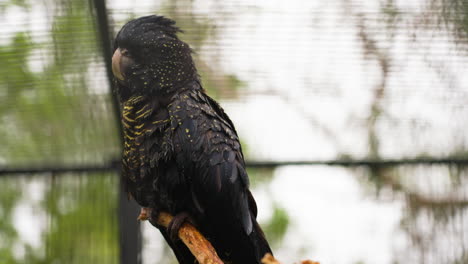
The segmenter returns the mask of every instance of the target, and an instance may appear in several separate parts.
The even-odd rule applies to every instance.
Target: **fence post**
[[[117,168],[116,172],[119,175],[118,208],[120,260],[120,264],[141,264],[141,240],[140,223],[136,219],[139,212],[139,208],[134,201],[130,201],[123,189],[120,166],[116,166]],[[111,42],[113,35],[109,25],[105,0],[93,0],[95,12],[96,22],[98,29],[98,37],[101,43],[103,59],[106,67],[106,71],[109,82],[110,91],[112,98],[113,109],[117,124],[116,128],[120,139],[123,140],[122,128],[120,124],[120,112],[118,100],[112,91],[113,79],[111,64],[112,53]]]
[[[133,200],[129,200],[126,193],[124,191],[120,183],[119,194],[119,226],[120,264],[141,264],[141,241],[140,222],[136,220],[139,213],[139,208]]]

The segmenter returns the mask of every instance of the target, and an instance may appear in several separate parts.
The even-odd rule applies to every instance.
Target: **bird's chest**
[[[135,182],[148,177],[154,177],[154,169],[161,160],[167,159],[171,152],[169,121],[166,109],[155,109],[147,104],[135,104],[133,105],[124,105],[122,120],[124,136],[123,163],[125,177]]]

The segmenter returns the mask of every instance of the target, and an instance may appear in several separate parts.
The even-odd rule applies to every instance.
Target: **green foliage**
[[[448,31],[454,34],[454,35],[460,42],[467,43],[468,41],[468,2],[465,0],[433,0],[433,5],[435,10],[440,11],[441,17],[440,21],[443,21],[443,24],[447,26]]]
[[[89,73],[90,66],[99,61],[95,28],[88,1],[57,1],[50,14],[51,29],[49,38],[33,39],[28,31],[14,33],[9,43],[0,47],[0,135],[3,140],[0,152],[0,160],[9,165],[53,164],[102,162],[116,156],[119,150],[114,118],[110,109],[109,94],[94,94],[89,84],[93,83]],[[52,177],[42,175],[41,180],[48,181],[42,204],[37,210],[43,211],[47,217],[47,225],[42,236],[41,246],[37,249],[24,242],[13,225],[13,212],[18,204],[30,204],[28,196],[23,194],[19,178],[0,178],[0,263],[116,263],[118,256],[118,236],[116,210],[118,181],[116,175],[84,174]],[[29,1],[12,1],[11,5],[27,7],[39,4]],[[42,226],[33,219],[28,220],[38,228]],[[15,249],[22,249],[24,254],[15,254]],[[8,12],[8,6],[2,6],[4,12]],[[30,62],[40,62],[39,67]]]
[[[29,1],[27,0],[10,0],[8,1],[0,2],[0,12],[4,12],[7,8],[7,7],[12,6],[16,6],[24,8],[29,8]]]
[[[0,67],[0,112],[4,118],[1,122],[6,124],[0,128],[0,134],[8,139],[0,154],[4,158],[11,164],[31,163],[84,162],[92,162],[103,161],[104,157],[115,156],[118,152],[117,136],[114,132],[116,123],[110,111],[106,110],[110,104],[109,96],[90,94],[88,86],[91,80],[88,72],[91,65],[98,62],[96,33],[87,1],[67,1],[56,7],[56,13],[51,24],[50,41],[39,43],[32,41],[29,32],[18,32],[8,46],[0,47],[0,59],[3,63]],[[34,69],[28,64],[32,61],[39,61],[44,66]]]
[[[274,169],[270,168],[258,168],[254,169],[250,168],[246,168],[249,176],[251,187],[255,188],[262,185],[262,184],[266,184],[270,182],[273,178],[273,175]]]
[[[19,191],[18,184],[16,180],[12,178],[5,178],[1,180],[2,184],[0,195],[0,219],[2,219],[0,222],[0,263],[10,264],[17,263],[17,262],[13,255],[12,248],[17,240],[18,236],[17,232],[12,223],[12,218],[14,210],[19,198],[21,197],[21,193]]]
[[[287,231],[289,224],[289,217],[285,209],[281,208],[276,204],[274,204],[274,208],[273,215],[268,223],[264,225],[264,231],[269,241],[272,246],[278,246],[283,239]]]
[[[290,218],[286,210],[273,200],[272,205],[273,212],[271,217],[265,222],[261,224],[267,238],[269,242],[273,249],[280,246],[283,239],[287,232],[288,228],[290,224]],[[249,168],[247,170],[250,180],[250,184],[251,188],[256,188],[261,189],[264,187],[268,187],[268,185],[274,177],[274,169],[270,168],[259,168],[255,169]],[[270,197],[274,197],[274,195],[270,195]]]
[[[353,264],[364,264],[366,263],[362,261],[358,261]]]
[[[46,197],[44,206],[49,213],[50,221],[50,228],[44,241],[47,246],[46,256],[42,261],[46,263],[117,263],[118,254],[118,237],[117,222],[112,220],[116,218],[117,210],[117,180],[115,175],[107,175],[93,174],[77,181],[76,175],[64,176],[58,181],[52,183]]]

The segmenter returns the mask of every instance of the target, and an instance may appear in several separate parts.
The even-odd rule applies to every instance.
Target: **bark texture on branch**
[[[200,264],[223,264],[223,261],[219,257],[211,244],[194,226],[189,223],[185,222],[179,230],[178,235],[179,237],[188,248]],[[167,228],[169,224],[172,220],[174,216],[164,212],[158,214],[157,225],[163,226]]]
[[[214,248],[211,244],[192,224],[185,222],[179,230],[178,235],[179,237],[188,248],[200,264],[225,264],[219,257]],[[156,220],[157,225],[167,228],[171,222],[173,218],[173,216],[165,212],[160,212]],[[267,253],[261,260],[263,264],[282,264],[274,258],[271,254]],[[315,262],[310,260],[305,260],[300,262],[300,264],[320,264],[319,262]],[[146,220],[144,217],[140,220]]]

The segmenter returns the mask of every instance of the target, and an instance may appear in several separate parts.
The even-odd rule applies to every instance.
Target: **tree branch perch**
[[[178,235],[182,241],[188,248],[200,264],[225,264],[219,257],[216,251],[209,241],[195,228],[192,224],[185,222],[179,230]],[[155,222],[158,225],[167,228],[172,220],[173,216],[165,212],[160,212]],[[264,264],[280,264],[280,262],[274,258],[271,254],[268,253],[263,257],[262,262]],[[309,260],[299,262],[302,264],[319,264],[318,262],[314,262]]]
[[[178,235],[182,241],[188,248],[200,264],[223,264],[223,261],[219,257],[215,250],[211,244],[194,226],[189,223],[185,222],[179,230]],[[166,228],[172,220],[173,216],[165,212],[160,212],[157,219],[157,224]]]

